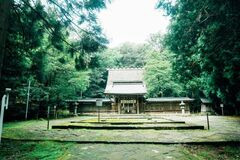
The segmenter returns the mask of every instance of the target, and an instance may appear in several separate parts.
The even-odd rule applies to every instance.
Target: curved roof
[[[116,69],[109,69],[108,72],[108,78],[107,83],[104,94],[117,94],[121,95],[125,94],[132,95],[142,95],[146,94],[146,86],[143,79],[143,72],[144,72],[143,68],[120,68]]]

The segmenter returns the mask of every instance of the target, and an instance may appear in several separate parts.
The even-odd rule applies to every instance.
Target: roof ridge
[[[107,68],[107,70],[135,70],[133,69],[138,70],[142,70],[145,68],[141,67],[120,67],[118,68]]]

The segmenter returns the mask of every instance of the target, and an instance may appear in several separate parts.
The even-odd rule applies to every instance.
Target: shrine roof
[[[144,82],[143,76],[144,70],[143,68],[119,68],[115,69],[108,69],[108,78],[107,83],[104,94],[115,94],[124,95],[122,94],[131,95],[142,95],[146,94],[147,91],[146,86]]]

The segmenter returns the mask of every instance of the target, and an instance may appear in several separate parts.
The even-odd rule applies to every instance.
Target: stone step
[[[104,130],[146,130],[150,129],[157,130],[179,130],[200,129],[204,129],[204,126],[198,125],[176,125],[170,126],[172,125],[156,126],[138,126],[130,125],[132,126],[124,125],[120,125],[122,126],[116,125],[94,125],[90,126],[86,125],[71,125],[73,124],[68,125],[64,124],[66,125],[54,125],[53,124],[52,129],[87,129]]]
[[[85,124],[83,123],[96,124],[103,124],[118,125],[137,125],[152,124],[185,124],[185,121],[170,121],[166,122],[168,121],[164,122],[91,122],[85,121],[87,122],[83,121],[72,121],[69,123],[77,123],[81,124],[81,123]]]

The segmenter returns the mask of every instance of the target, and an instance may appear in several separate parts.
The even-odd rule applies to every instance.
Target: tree
[[[140,44],[140,45],[128,43],[123,43],[118,49],[118,51],[121,56],[119,60],[120,66],[123,67],[143,67],[145,63],[145,54],[147,51],[147,47],[143,45]]]
[[[167,46],[176,56],[176,60],[174,63],[174,70],[180,74],[180,79],[187,87],[189,92],[194,96],[205,96],[210,97],[217,106],[222,102],[230,108],[232,107],[236,109],[236,113],[239,108],[240,84],[240,36],[239,32],[240,22],[236,19],[240,18],[239,10],[240,4],[234,0],[223,0],[219,1],[215,0],[203,0],[189,1],[179,0],[174,2],[161,0],[158,3],[158,8],[164,9],[168,15],[172,17],[169,33],[166,36],[165,41]]]
[[[13,105],[20,107],[15,103],[23,103],[27,100],[25,95],[26,90],[24,84],[31,79],[31,99],[35,106],[38,102],[40,107],[45,107],[48,100],[51,105],[56,104],[62,107],[62,102],[67,99],[75,99],[80,97],[82,92],[86,90],[89,85],[89,76],[94,65],[92,58],[95,52],[99,52],[104,49],[107,42],[106,38],[102,33],[95,16],[97,10],[105,7],[105,1],[98,0],[78,1],[73,0],[67,1],[61,1],[49,0],[48,3],[43,3],[39,0],[28,1],[28,0],[21,1],[9,1],[9,13],[8,18],[4,18],[9,20],[8,27],[4,21],[2,16],[0,25],[6,25],[5,30],[1,30],[1,35],[5,33],[5,39],[1,36],[0,41],[6,41],[4,45],[0,42],[2,46],[0,56],[4,55],[4,59],[0,65],[2,65],[0,81],[1,84],[0,89],[2,92],[7,87],[11,87],[13,91],[11,98]],[[81,18],[81,23],[76,21],[73,17]],[[80,67],[77,59],[81,59],[83,62]],[[0,7],[4,6],[2,2],[1,0]],[[65,3],[68,7],[63,8]],[[0,12],[0,16],[4,13]],[[22,108],[18,108],[20,111]],[[8,8],[3,8],[7,10]]]
[[[176,78],[173,73],[172,68],[173,55],[172,53],[166,50],[165,51],[159,52],[153,51],[148,53],[147,55],[145,68],[145,72],[144,77],[147,85],[148,91],[147,97],[162,97],[179,96],[183,93],[181,85],[177,82]]]
[[[1,78],[1,72],[3,64],[4,55],[5,49],[5,45],[7,34],[8,23],[9,15],[10,14],[8,9],[6,8],[10,8],[12,1],[10,0],[1,0],[0,3],[0,29],[1,27],[0,32],[0,80]]]
[[[59,34],[60,29],[58,27],[64,25],[74,32],[81,38],[81,35],[79,35],[79,32],[83,32],[93,36],[91,37],[96,37],[95,40],[99,43],[97,36],[101,34],[101,29],[98,24],[96,20],[96,11],[101,10],[99,9],[105,8],[105,0],[74,0],[64,1],[48,0],[47,8],[49,12],[46,12],[40,0],[35,0],[31,1],[27,0],[19,1],[9,0],[1,0],[0,5],[0,9],[4,12],[0,12],[0,26],[1,30],[0,35],[0,79],[1,79],[2,66],[3,66],[5,51],[6,45],[5,47],[5,42],[8,36],[8,28],[8,24],[9,14],[14,11],[20,10],[23,14],[31,11],[37,18],[42,20],[41,26],[45,28],[49,33],[52,37],[51,40],[53,44],[57,47],[60,40],[71,46],[71,44],[63,37]],[[19,16],[18,21],[21,23],[26,21]],[[57,18],[52,21],[54,19],[51,18],[53,11]],[[78,25],[74,18],[78,17]],[[83,28],[82,26],[87,26],[87,28]],[[13,19],[16,21],[18,19]]]

